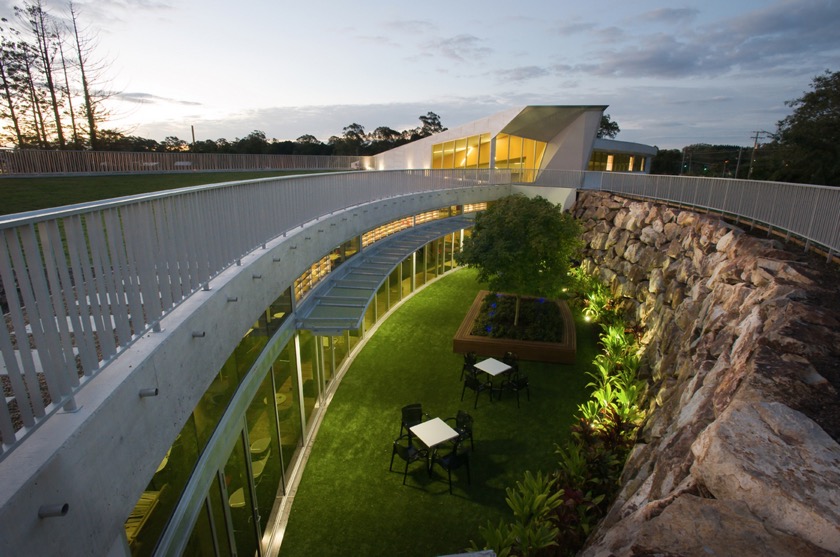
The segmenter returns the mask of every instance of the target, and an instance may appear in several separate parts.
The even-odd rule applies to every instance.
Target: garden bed
[[[480,314],[484,298],[490,293],[483,289],[477,295],[453,339],[453,352],[461,354],[474,351],[478,356],[493,357],[500,357],[509,351],[516,353],[520,360],[570,364],[575,363],[576,353],[576,337],[574,320],[568,305],[562,300],[553,301],[558,307],[563,318],[562,323],[563,330],[559,342],[544,342],[527,340],[516,340],[505,338],[495,338],[488,336],[481,336],[472,334],[474,324]],[[534,298],[522,297],[523,301]]]

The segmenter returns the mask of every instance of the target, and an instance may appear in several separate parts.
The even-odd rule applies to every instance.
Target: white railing
[[[611,172],[548,171],[541,173],[536,183],[547,186],[554,185],[589,190],[602,190],[619,194],[684,205],[733,217],[737,222],[742,221],[767,227],[769,232],[776,231],[789,237],[794,236],[802,240],[806,250],[814,246],[826,251],[829,260],[840,252],[840,187],[716,178],[710,178]]]
[[[352,172],[266,179],[201,186],[0,217],[0,273],[8,312],[0,331],[0,349],[6,369],[7,394],[0,399],[0,459],[48,416],[62,408],[75,409],[74,392],[135,339],[156,326],[162,316],[240,258],[274,238],[316,218],[354,206],[402,195],[496,183],[510,183],[510,173],[505,171],[421,171]],[[41,398],[41,376],[50,396]]]
[[[73,410],[75,392],[134,340],[157,324],[160,318],[239,259],[269,241],[316,218],[351,207],[401,195],[511,182],[511,171],[414,170],[410,171],[348,172],[266,179],[200,186],[0,217],[0,277],[5,294],[4,325],[0,327],[0,353],[5,364],[4,397],[0,398],[0,460],[48,416],[62,408]],[[777,183],[597,172],[550,172],[541,174],[535,185],[601,190],[709,209],[783,230],[826,248],[830,257],[840,248],[840,189]],[[49,397],[41,397],[41,384],[46,385]]]
[[[169,152],[60,151],[36,150],[0,151],[0,175],[121,173],[253,170],[347,170],[364,168],[369,157],[351,156],[323,156]]]

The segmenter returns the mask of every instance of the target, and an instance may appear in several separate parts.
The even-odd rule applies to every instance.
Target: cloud
[[[437,52],[451,59],[459,61],[468,61],[472,62],[490,56],[493,52],[491,48],[482,46],[483,41],[475,36],[468,34],[460,34],[455,36],[433,42],[426,43],[424,47],[428,50]]]
[[[511,81],[521,82],[545,76],[550,74],[548,69],[538,66],[524,66],[505,70],[500,70],[495,73],[499,80],[504,82]]]
[[[661,22],[669,24],[674,24],[688,22],[696,18],[700,10],[689,8],[663,8],[654,10],[641,15],[638,20],[647,21],[652,21]]]
[[[202,106],[202,103],[198,102],[174,99],[159,96],[148,93],[136,92],[130,92],[126,93],[117,93],[113,95],[114,98],[125,102],[143,104],[155,104],[164,103],[189,106]]]
[[[392,20],[385,22],[384,26],[392,29],[401,33],[414,33],[419,34],[435,32],[437,31],[438,27],[434,22],[426,20]]]
[[[818,73],[822,69],[835,63],[840,50],[840,36],[837,32],[837,25],[840,20],[840,2],[821,0],[789,0],[733,18],[726,18],[700,27],[678,26],[672,31],[644,34],[613,41],[614,46],[596,51],[587,65],[574,66],[576,70],[600,76],[677,78],[734,75],[745,77],[759,73],[766,77],[768,72],[786,76]],[[694,10],[676,10],[665,9],[651,12],[658,20],[682,23],[694,19]],[[599,35],[612,35],[605,29],[598,31]],[[803,59],[810,61],[803,65]]]

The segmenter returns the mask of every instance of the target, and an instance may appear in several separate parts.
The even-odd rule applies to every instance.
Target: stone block
[[[743,501],[751,511],[770,527],[793,535],[830,552],[840,553],[840,446],[810,419],[780,403],[751,403],[736,401],[710,426],[698,437],[692,447],[696,460],[691,470],[692,476],[712,493],[716,499]]]

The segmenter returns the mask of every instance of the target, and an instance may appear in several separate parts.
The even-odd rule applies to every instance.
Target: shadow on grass
[[[551,471],[556,465],[554,444],[566,441],[575,408],[586,399],[587,372],[595,355],[594,336],[583,321],[578,323],[579,354],[576,366],[521,361],[520,368],[531,381],[531,400],[522,392],[520,409],[513,393],[491,403],[483,392],[477,409],[473,409],[474,393],[468,391],[461,402],[461,356],[452,352],[452,339],[480,286],[471,270],[461,270],[446,276],[418,293],[385,322],[358,355],[341,381],[322,423],[297,492],[280,552],[282,556],[381,555],[430,556],[461,552],[473,540],[480,541],[479,526],[512,516],[505,502],[505,489],[520,480],[526,470]],[[453,492],[450,496],[446,472],[437,466],[431,479],[422,465],[411,465],[405,487],[402,483],[404,462],[396,458],[393,472],[388,471],[394,439],[400,434],[400,407],[419,401],[431,417],[452,417],[460,408],[473,415],[475,449],[470,455],[471,483],[464,468],[453,472]]]

